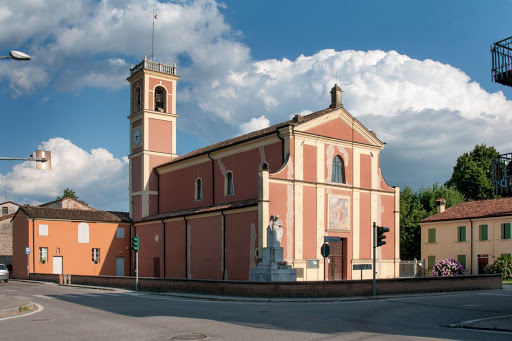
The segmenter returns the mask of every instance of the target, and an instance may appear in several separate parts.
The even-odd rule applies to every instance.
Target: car
[[[5,280],[3,281],[8,282],[9,276],[9,271],[6,265],[4,264],[0,264],[0,280]]]

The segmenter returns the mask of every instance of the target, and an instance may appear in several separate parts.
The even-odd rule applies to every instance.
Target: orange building
[[[46,204],[51,207],[20,206],[13,218],[13,244],[14,248],[13,261],[13,277],[18,278],[27,278],[29,273],[41,273],[95,275],[130,275],[130,231],[131,221],[126,213],[99,211],[79,203],[71,199]]]
[[[285,260],[296,269],[298,280],[323,280],[324,274],[332,280],[372,278],[372,271],[354,270],[354,265],[372,263],[373,223],[390,228],[385,245],[377,249],[377,278],[399,277],[399,188],[387,186],[379,168],[380,153],[385,144],[344,109],[341,99],[342,91],[337,85],[331,90],[331,102],[329,108],[304,116],[296,115],[292,120],[196,150],[180,157],[176,153],[176,89],[178,78],[175,67],[145,60],[131,69],[130,84],[130,216],[134,221],[135,231],[140,236],[139,270],[141,276],[176,278],[248,280],[250,272],[259,261],[266,243],[266,229],[272,216],[279,215],[284,225],[282,243]],[[331,254],[324,263],[320,250],[325,237],[339,237],[339,242],[331,243]]]

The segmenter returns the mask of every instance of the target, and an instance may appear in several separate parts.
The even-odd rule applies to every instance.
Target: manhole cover
[[[186,335],[182,335],[176,336],[171,338],[171,340],[199,340],[206,339],[207,337],[206,335],[200,334],[190,334]]]

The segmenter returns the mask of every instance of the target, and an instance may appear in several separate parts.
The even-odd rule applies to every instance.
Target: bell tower
[[[176,112],[176,89],[177,81],[180,77],[176,73],[176,63],[172,66],[150,61],[144,55],[144,60],[130,69],[131,75],[126,79],[130,84],[130,114],[128,118],[130,122],[129,184],[130,218],[137,219],[157,213],[158,207],[158,184],[157,177],[153,171],[154,167],[177,157],[176,150],[176,120],[178,116]]]

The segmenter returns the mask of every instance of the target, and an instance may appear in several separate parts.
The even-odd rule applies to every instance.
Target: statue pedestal
[[[296,281],[297,277],[296,269],[292,269],[292,266],[283,264],[283,249],[275,235],[280,233],[267,227],[267,245],[269,246],[263,249],[262,261],[250,272],[250,281],[261,282],[288,281]]]

